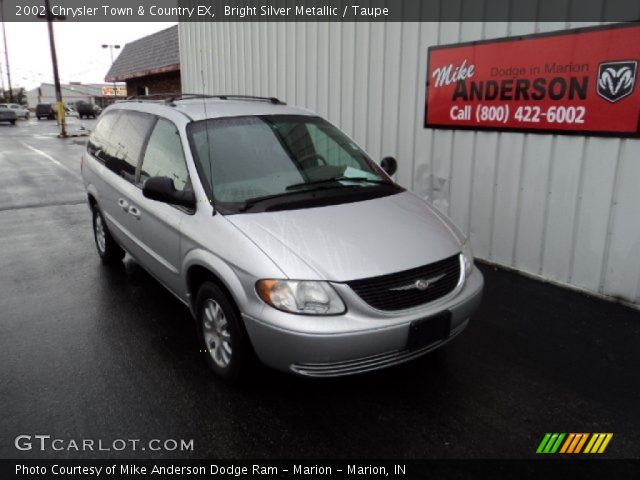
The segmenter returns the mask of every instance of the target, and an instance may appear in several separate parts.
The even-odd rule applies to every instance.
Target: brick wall
[[[180,71],[176,72],[172,72],[131,79],[126,81],[127,87],[127,96],[141,95],[145,95],[145,87],[149,88],[147,94],[172,93],[181,93]]]

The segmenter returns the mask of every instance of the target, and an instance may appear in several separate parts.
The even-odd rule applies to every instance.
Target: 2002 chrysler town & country
[[[484,280],[474,265],[469,242],[452,222],[420,198],[391,181],[396,161],[387,157],[379,168],[356,144],[334,126],[309,111],[288,106],[277,100],[252,97],[184,97],[164,102],[132,101],[115,104],[104,111],[83,155],[82,172],[93,216],[94,237],[99,255],[105,263],[122,260],[125,251],[188,307],[195,318],[207,362],[217,375],[231,381],[239,379],[255,356],[268,366],[306,376],[327,377],[359,373],[407,361],[436,348],[462,331],[480,301]]]

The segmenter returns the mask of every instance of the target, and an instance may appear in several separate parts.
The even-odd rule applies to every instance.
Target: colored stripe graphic
[[[613,433],[571,433],[567,434],[563,433],[546,433],[537,448],[536,454],[553,454],[557,453],[564,454],[577,454],[581,453],[598,454],[602,454],[607,447],[613,436]]]
[[[557,438],[557,439],[555,443],[551,449],[549,453],[555,454],[560,446],[561,443],[565,436],[565,433],[560,433]]]
[[[613,436],[613,434],[611,433],[607,433],[605,439],[601,445],[599,450],[598,453],[601,454],[603,453],[611,440]]]
[[[536,453],[541,454],[552,454],[556,453],[562,442],[566,434],[564,433],[547,433],[543,438],[536,451]]]
[[[596,441],[593,446],[590,453],[597,453],[598,450],[602,441],[604,440],[605,434],[598,434]]]
[[[576,435],[575,433],[570,433],[562,447],[559,453],[564,454],[573,441]]]
[[[582,440],[583,442],[584,435],[580,433],[576,433],[578,434],[574,434],[574,438],[572,442],[567,451],[568,454],[571,454],[575,452],[578,445]]]
[[[591,449],[595,442],[597,438],[598,434],[593,434],[586,447],[584,453],[590,453]]]
[[[580,453],[589,435],[588,433],[584,433],[583,432],[582,437],[579,442],[574,451],[575,454]]]
[[[540,454],[543,453],[544,448],[546,444],[551,436],[550,432],[549,434],[548,432],[543,438],[536,451],[536,453]]]
[[[610,441],[613,435],[612,433],[600,433],[596,434],[593,434],[584,452],[585,453],[596,454],[600,454],[604,452]]]

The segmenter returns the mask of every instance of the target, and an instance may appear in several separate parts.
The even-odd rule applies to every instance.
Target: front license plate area
[[[447,311],[431,317],[414,321],[410,324],[407,348],[412,350],[421,348],[445,339],[449,337],[451,329],[451,313]]]

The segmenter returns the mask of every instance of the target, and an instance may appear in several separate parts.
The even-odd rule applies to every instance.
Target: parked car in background
[[[28,119],[30,115],[28,108],[22,105],[14,103],[10,103],[6,104],[0,104],[0,107],[4,107],[8,108],[12,110],[16,113],[16,117],[19,118]]]
[[[17,119],[16,112],[12,109],[6,106],[6,104],[0,104],[0,122],[8,122],[15,125]]]
[[[78,118],[96,118],[101,112],[100,107],[94,104],[86,102],[77,102],[76,107],[78,114]]]
[[[105,109],[82,156],[81,169],[93,218],[94,239],[99,255],[105,263],[121,261],[126,251],[187,306],[198,324],[202,355],[215,374],[230,381],[240,378],[255,356],[269,366],[300,375],[322,377],[349,375],[395,365],[418,357],[445,344],[464,330],[482,298],[483,276],[475,267],[468,237],[431,204],[392,181],[398,163],[388,156],[379,165],[339,129],[307,109],[291,107],[274,98],[219,96],[214,98],[186,97],[165,102],[119,102]]]
[[[51,103],[41,103],[36,106],[35,114],[38,120],[44,118],[52,120],[56,119],[57,113],[54,107]]]

